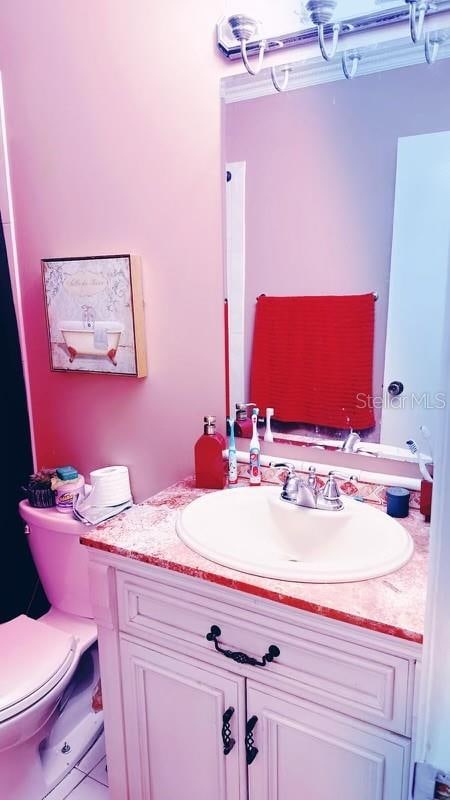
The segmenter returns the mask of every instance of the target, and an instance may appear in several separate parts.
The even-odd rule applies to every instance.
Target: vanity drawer
[[[271,685],[300,697],[390,730],[407,735],[411,732],[408,712],[408,695],[413,666],[408,659],[306,629],[300,611],[292,611],[292,622],[273,620],[266,613],[241,608],[192,591],[188,591],[154,580],[148,580],[118,571],[117,579],[119,627],[123,631],[151,642],[164,644],[178,651]],[[270,645],[277,645],[281,654],[263,667],[238,662],[216,651],[214,641],[205,639],[213,624],[220,628],[219,646],[232,652],[239,651],[259,660],[267,653]]]

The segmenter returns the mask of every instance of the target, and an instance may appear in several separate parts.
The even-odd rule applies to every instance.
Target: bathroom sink
[[[413,542],[408,532],[395,520],[367,503],[342,496],[344,507],[341,511],[316,510],[291,505],[280,499],[280,487],[241,487],[203,495],[180,512],[177,519],[177,534],[189,548],[212,561],[249,574],[298,582],[313,582],[328,583],[364,580],[393,572],[405,564],[413,554]]]

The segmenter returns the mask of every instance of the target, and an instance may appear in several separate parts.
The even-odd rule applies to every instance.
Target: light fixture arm
[[[275,67],[271,67],[271,77],[273,85],[277,92],[282,92],[286,91],[288,85],[290,74],[292,71],[292,67],[287,65],[279,68],[283,74],[283,78],[281,82],[279,82],[275,71]]]
[[[241,53],[243,62],[245,67],[247,71],[250,75],[254,76],[258,75],[262,68],[263,64],[264,55],[266,46],[266,41],[262,40],[259,44],[259,50],[257,63],[256,67],[252,67],[249,61],[247,52],[246,41],[245,39],[241,39],[240,44]]]
[[[424,46],[425,56],[426,62],[430,65],[434,64],[437,58],[441,42],[440,39],[435,37],[431,38],[431,34],[427,32],[425,36],[425,41]]]
[[[428,9],[428,3],[424,0],[406,0],[409,4],[409,13],[410,33],[413,43],[417,43],[420,42],[423,36],[423,32],[425,16]]]
[[[342,67],[344,75],[347,80],[353,79],[356,75],[361,57],[360,53],[356,50],[351,51],[344,51],[342,58]]]
[[[333,59],[336,54],[339,36],[340,28],[340,24],[336,22],[333,26],[333,36],[330,50],[328,50],[325,42],[324,25],[323,23],[319,23],[317,27],[318,27],[318,39],[321,53],[324,60],[329,61]]]

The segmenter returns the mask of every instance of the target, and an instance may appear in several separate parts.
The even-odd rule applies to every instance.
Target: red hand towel
[[[256,307],[250,385],[250,397],[263,413],[268,406],[275,409],[274,419],[286,422],[303,422],[335,428],[363,430],[374,426],[373,400],[374,296],[370,294],[346,296],[260,297]]]

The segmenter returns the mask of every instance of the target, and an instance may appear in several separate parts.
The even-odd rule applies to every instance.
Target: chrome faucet
[[[81,305],[82,313],[82,318],[83,328],[88,329],[93,329],[95,321],[95,307],[88,305]]]
[[[350,430],[343,443],[342,447],[342,451],[350,453],[353,453],[357,452],[361,439],[360,435],[356,431]]]
[[[340,491],[335,479],[336,476],[349,480],[353,480],[353,476],[347,476],[333,470],[329,472],[325,485],[321,488],[317,487],[316,471],[314,467],[309,467],[307,480],[296,476],[295,468],[292,463],[274,463],[275,468],[288,468],[288,473],[282,488],[281,499],[292,504],[303,507],[321,510],[327,510],[338,511],[343,509],[344,505],[340,496]]]

